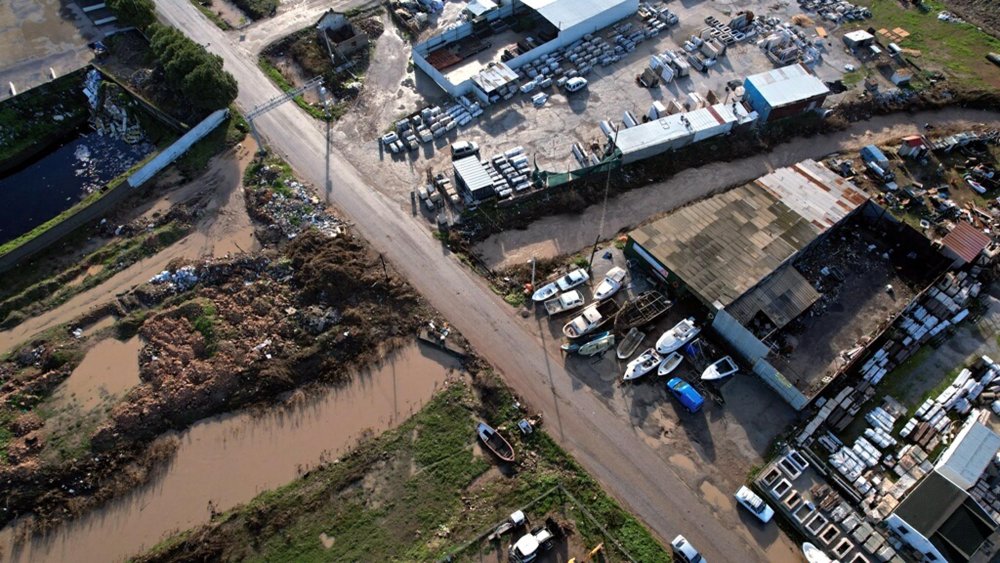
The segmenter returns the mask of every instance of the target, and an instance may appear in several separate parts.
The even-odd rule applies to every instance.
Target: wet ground
[[[423,405],[451,377],[460,377],[455,361],[441,352],[413,344],[398,351],[369,373],[360,374],[344,387],[327,390],[317,397],[308,397],[301,390],[287,400],[285,406],[203,420],[178,436],[179,448],[168,466],[146,486],[43,538],[34,539],[30,544],[11,547],[11,528],[0,531],[0,548],[9,561],[119,561],[154,545],[167,533],[205,523],[214,511],[225,511],[261,493],[291,481],[311,466],[332,461],[366,436],[375,435],[400,424]]]
[[[81,10],[76,3],[57,0],[8,0],[0,4],[0,100],[11,96],[9,82],[13,83],[17,92],[22,92],[51,79],[50,68],[58,77],[90,63],[93,55],[87,43],[100,39],[102,35]]]

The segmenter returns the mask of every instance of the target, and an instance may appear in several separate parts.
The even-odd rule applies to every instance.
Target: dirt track
[[[855,123],[847,130],[829,135],[795,140],[779,145],[771,152],[731,162],[722,162],[684,171],[666,181],[631,191],[609,201],[602,238],[608,238],[622,230],[628,229],[648,219],[734,186],[748,182],[775,169],[809,158],[818,159],[835,152],[858,149],[867,144],[889,142],[907,134],[922,133],[922,123],[932,122],[941,127],[969,127],[985,122],[992,127],[1000,126],[1000,113],[955,108],[945,110],[874,117],[868,121]],[[579,214],[546,217],[533,223],[526,230],[511,230],[492,236],[473,248],[491,268],[507,267],[526,262],[533,256],[540,259],[576,252],[593,243],[601,217],[602,206],[594,205]]]
[[[72,321],[92,309],[109,303],[119,294],[147,281],[155,274],[163,270],[168,263],[179,258],[192,260],[204,256],[218,257],[242,251],[250,252],[258,248],[243,198],[241,183],[242,173],[255,150],[248,140],[240,150],[227,152],[213,159],[204,175],[193,181],[174,189],[170,189],[154,202],[137,210],[143,216],[164,211],[172,205],[191,199],[208,190],[214,190],[203,217],[189,235],[154,256],[140,261],[120,272],[102,284],[75,296],[59,307],[27,320],[10,330],[0,332],[0,351],[6,351],[38,334],[55,326]]]

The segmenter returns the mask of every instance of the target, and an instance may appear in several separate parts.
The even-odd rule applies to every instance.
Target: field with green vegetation
[[[166,561],[189,559],[280,561],[430,561],[448,557],[461,561],[481,560],[484,554],[508,549],[510,534],[493,543],[482,537],[514,510],[532,504],[526,512],[536,525],[550,516],[568,531],[568,556],[580,557],[603,541],[607,561],[628,560],[614,545],[620,544],[633,560],[646,562],[669,561],[670,555],[635,518],[622,509],[542,430],[522,438],[514,425],[522,415],[513,405],[514,399],[492,374],[480,373],[473,384],[454,382],[402,426],[361,444],[348,456],[313,471],[287,486],[262,494],[248,504],[216,517],[210,525],[178,534],[153,549],[139,560]],[[518,464],[502,468],[476,444],[474,421],[484,418],[501,429],[517,449]],[[568,494],[551,493],[560,484]]]
[[[1000,52],[1000,40],[967,23],[956,23],[938,20],[938,14],[947,7],[940,0],[923,0],[928,9],[926,12],[912,6],[905,6],[897,0],[860,0],[860,4],[868,6],[874,16],[869,20],[846,25],[845,31],[870,28],[892,30],[898,27],[907,31],[911,35],[899,42],[901,48],[920,50],[920,56],[910,56],[913,62],[926,71],[940,71],[954,84],[974,89],[1000,88],[1000,68],[988,61],[985,57],[988,52]]]

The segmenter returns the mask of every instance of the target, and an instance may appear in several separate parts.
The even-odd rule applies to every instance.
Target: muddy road
[[[419,409],[451,377],[461,377],[455,361],[442,353],[413,343],[388,357],[382,365],[355,378],[343,388],[333,388],[314,398],[297,391],[283,406],[207,419],[176,436],[180,446],[169,464],[151,483],[45,536],[13,547],[11,527],[0,532],[0,550],[6,561],[121,561],[153,546],[167,534],[206,523],[213,511],[225,511],[262,493],[291,481],[311,466],[336,459],[365,436],[380,433],[398,425]]]
[[[602,238],[609,238],[619,231],[631,228],[654,217],[729,188],[749,182],[778,168],[790,165],[808,158],[818,159],[839,151],[856,151],[867,144],[888,143],[908,134],[923,133],[922,124],[931,122],[942,128],[965,128],[985,124],[990,127],[1000,127],[1000,112],[950,108],[944,110],[873,117],[870,121],[855,122],[845,131],[795,140],[776,146],[771,152],[729,162],[722,162],[685,170],[665,181],[626,192],[608,201]],[[602,205],[593,205],[578,214],[545,217],[534,222],[523,230],[510,230],[491,236],[474,247],[489,267],[496,269],[524,263],[534,257],[541,259],[577,252],[592,244],[597,235],[602,213]]]

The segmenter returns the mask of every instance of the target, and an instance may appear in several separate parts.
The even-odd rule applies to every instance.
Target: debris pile
[[[273,240],[281,238],[288,240],[293,239],[306,229],[313,228],[330,238],[336,237],[344,232],[344,222],[330,214],[320,200],[309,187],[291,177],[286,168],[276,164],[260,164],[248,174],[246,183],[248,211],[253,218],[267,225],[265,234],[272,233],[271,237],[261,236],[262,240],[269,238]]]
[[[199,279],[194,266],[184,266],[173,271],[165,270],[154,276],[148,282],[155,285],[162,284],[167,284],[172,291],[180,293],[188,290],[198,283]]]

